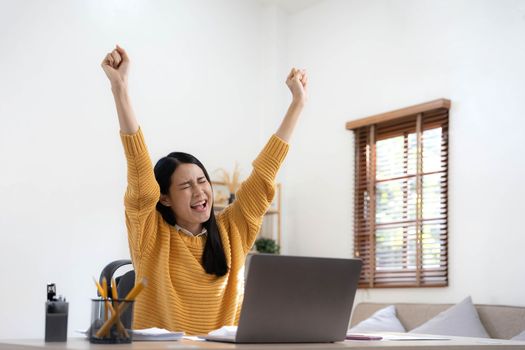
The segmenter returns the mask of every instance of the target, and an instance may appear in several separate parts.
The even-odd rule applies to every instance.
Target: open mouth
[[[206,200],[202,200],[190,205],[193,210],[200,212],[205,212],[207,208],[208,204],[208,201]]]

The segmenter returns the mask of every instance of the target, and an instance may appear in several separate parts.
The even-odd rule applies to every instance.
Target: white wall
[[[277,72],[277,9],[252,1],[119,1],[0,1],[0,277],[0,338],[42,337],[44,330],[44,307],[46,282],[55,282],[59,292],[70,300],[69,331],[89,327],[90,298],[95,297],[93,279],[110,260],[129,257],[123,213],[123,195],[126,183],[124,158],[118,132],[118,124],[108,81],[99,65],[105,55],[117,43],[127,49],[132,60],[130,86],[134,107],[147,139],[153,161],[176,149],[196,154],[211,172],[220,167],[231,169],[238,160],[245,177],[251,169],[251,162],[276,127],[279,118],[269,114],[283,113],[273,101],[279,96],[289,96],[283,80],[287,72]],[[272,79],[280,75],[279,84]]]
[[[289,17],[287,60],[308,67],[310,75],[310,103],[295,138],[287,168],[285,206],[289,211],[285,219],[286,253],[346,257],[352,256],[353,158],[353,136],[344,128],[347,121],[443,97],[451,99],[450,126],[449,248],[450,282],[448,288],[368,290],[359,292],[356,301],[456,302],[471,294],[475,303],[525,305],[525,260],[523,252],[525,233],[523,226],[525,164],[523,139],[525,100],[525,1],[416,0],[404,1],[327,0]]]

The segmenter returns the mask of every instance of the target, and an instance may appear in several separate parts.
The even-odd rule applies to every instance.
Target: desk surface
[[[171,349],[180,350],[230,350],[234,349],[245,350],[260,350],[267,349],[294,350],[298,349],[317,350],[360,349],[366,350],[379,349],[397,350],[404,349],[456,350],[475,349],[488,350],[525,349],[525,342],[488,339],[451,337],[450,340],[433,341],[429,340],[421,341],[347,341],[335,343],[319,344],[234,344],[200,341],[196,341],[185,339],[179,341],[163,342],[145,342],[137,341],[130,344],[106,345],[90,344],[87,339],[71,338],[66,343],[45,343],[42,339],[26,340],[0,340],[0,350],[70,349],[75,350],[98,349],[125,350],[167,350]]]

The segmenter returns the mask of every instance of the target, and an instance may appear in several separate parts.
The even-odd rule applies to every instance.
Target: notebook
[[[361,259],[343,259],[257,254],[252,256],[249,262],[243,304],[237,329],[229,327],[222,331],[212,332],[203,338],[207,340],[238,343],[319,343],[343,341],[345,338],[362,265]]]

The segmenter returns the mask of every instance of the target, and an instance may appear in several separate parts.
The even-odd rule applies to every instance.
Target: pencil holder
[[[130,300],[92,299],[91,326],[89,330],[89,339],[91,343],[113,344],[128,343],[132,343],[132,318],[134,301]]]

